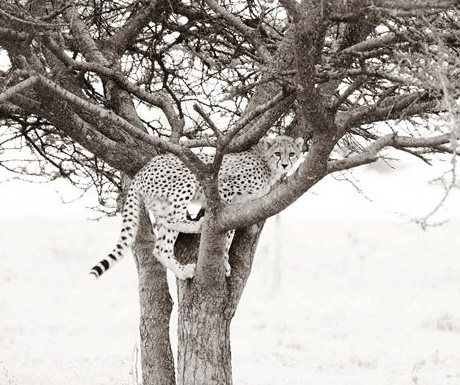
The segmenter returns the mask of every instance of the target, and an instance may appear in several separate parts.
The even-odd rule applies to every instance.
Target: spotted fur
[[[123,221],[119,242],[110,254],[91,269],[90,273],[98,277],[124,256],[133,243],[138,229],[141,201],[155,218],[156,236],[154,255],[166,268],[171,269],[179,279],[193,278],[196,264],[181,265],[174,257],[174,244],[179,233],[199,233],[202,219],[193,221],[187,213],[187,207],[191,204],[197,204],[204,208],[205,200],[203,192],[195,176],[176,156],[169,154],[154,157],[135,177],[129,189],[122,213]],[[289,172],[301,155],[303,138],[294,139],[284,136],[279,137],[262,141],[257,147],[245,152],[225,155],[219,174],[219,192],[222,199],[228,203],[235,203],[255,199],[266,194],[274,184]],[[230,272],[230,266],[228,262],[228,250],[235,231],[230,231],[227,235],[227,241],[225,265],[227,276]],[[212,162],[213,156],[203,154],[199,157],[206,163]]]

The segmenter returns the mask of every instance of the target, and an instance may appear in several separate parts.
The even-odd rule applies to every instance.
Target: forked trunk
[[[178,285],[179,310],[178,333],[177,385],[232,385],[232,377],[230,337],[230,324],[250,273],[253,259],[262,225],[255,225],[236,232],[230,252],[230,262],[232,266],[231,276],[211,288],[205,284],[197,276],[194,280],[181,281]],[[195,259],[198,249],[199,236],[185,235],[180,235],[176,244],[175,252],[183,264]]]

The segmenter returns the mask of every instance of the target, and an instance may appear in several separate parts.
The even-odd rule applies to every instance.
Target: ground
[[[423,232],[413,224],[367,220],[359,222],[311,221],[300,218],[288,219],[282,215],[279,220],[271,219],[264,230],[252,274],[232,326],[234,385],[338,385],[385,384],[456,385],[460,383],[460,221]],[[0,383],[7,385],[81,385],[132,385],[136,383],[138,355],[138,313],[135,266],[129,256],[99,281],[92,282],[86,274],[89,267],[109,250],[117,236],[120,220],[113,218],[95,222],[73,219],[3,219],[0,226]]]

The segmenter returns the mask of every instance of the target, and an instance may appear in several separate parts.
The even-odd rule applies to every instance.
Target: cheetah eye
[[[281,153],[280,152],[276,152],[274,153],[277,157],[281,157]]]
[[[290,159],[291,158],[296,154],[294,152],[290,152],[289,155]]]

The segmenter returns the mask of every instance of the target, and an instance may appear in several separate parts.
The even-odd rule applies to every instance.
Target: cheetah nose
[[[284,169],[288,167],[288,164],[281,164]]]

